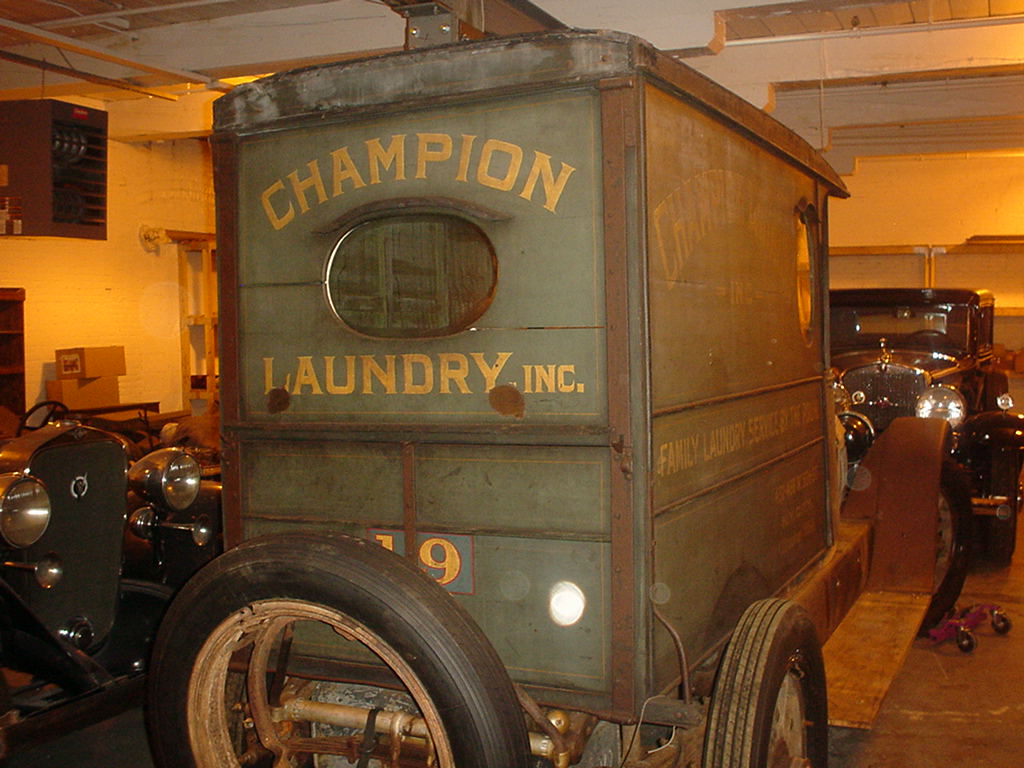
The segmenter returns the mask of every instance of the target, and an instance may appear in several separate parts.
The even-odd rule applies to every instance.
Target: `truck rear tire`
[[[155,763],[163,768],[221,768],[244,765],[305,765],[313,754],[343,754],[354,763],[365,764],[371,755],[432,760],[440,768],[523,768],[529,764],[529,748],[521,709],[505,668],[475,623],[447,593],[408,561],[370,542],[341,536],[288,534],[251,540],[212,561],[187,584],[170,607],[158,635],[150,668],[147,722]],[[339,681],[361,680],[355,701],[336,698]]]
[[[712,694],[705,741],[704,768],[764,768],[768,766],[801,764],[819,768],[826,767],[828,734],[826,682],[820,643],[814,625],[802,607],[784,599],[766,599],[754,603],[743,614],[723,655]]]

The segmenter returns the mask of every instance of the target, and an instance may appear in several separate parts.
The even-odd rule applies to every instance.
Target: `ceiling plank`
[[[484,10],[485,27],[484,32],[488,34],[505,35],[549,30],[566,29],[566,25],[532,3],[521,0],[480,0]]]
[[[40,28],[49,29],[87,25],[139,15],[155,14],[187,8],[232,2],[237,0],[181,0],[180,2],[166,3],[154,6],[144,6],[133,8],[127,8],[99,13],[67,16],[37,24]]]
[[[931,23],[950,20],[951,16],[949,5],[946,0],[912,0],[909,4],[912,16],[915,23]]]
[[[913,23],[914,19],[909,4],[903,3],[888,5],[875,5],[872,9],[878,22],[879,26],[895,26],[905,24]]]
[[[176,102],[177,97],[122,81],[67,67],[5,51],[0,49],[0,58],[14,63],[64,75],[80,80],[117,89],[129,91],[144,95]]]
[[[209,89],[230,91],[231,85],[199,73],[156,66],[135,60],[125,58],[109,50],[67,37],[45,31],[35,27],[6,19],[0,17],[0,30],[24,40],[55,46],[63,50],[74,52],[93,58],[170,78],[175,81],[182,81],[204,83]]]
[[[432,4],[448,9],[461,21],[468,24],[486,34],[499,35],[506,35],[553,30],[566,29],[566,25],[528,0],[437,0]],[[407,16],[405,11],[411,7],[430,5],[422,0],[382,0],[383,4],[402,16]]]

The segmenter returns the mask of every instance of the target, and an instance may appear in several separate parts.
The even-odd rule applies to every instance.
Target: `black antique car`
[[[78,419],[62,418],[31,429],[24,418],[16,436],[0,439],[0,667],[0,763],[17,750],[111,716],[139,702],[150,642],[169,599],[184,580],[219,548],[219,481],[203,479],[199,463],[183,448],[158,447],[144,454],[127,436],[89,426]]]
[[[876,435],[898,416],[945,418],[952,430],[952,458],[970,473],[972,492],[972,504],[985,554],[991,560],[1007,565],[1015,548],[1016,523],[1021,501],[1021,472],[1024,461],[1024,415],[1013,412],[1006,374],[996,367],[993,346],[994,299],[990,291],[957,289],[851,289],[831,291],[831,362],[835,370],[850,461],[856,463]]]

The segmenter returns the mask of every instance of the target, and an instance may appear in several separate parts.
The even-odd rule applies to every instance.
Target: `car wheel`
[[[378,758],[389,764],[436,766],[440,768],[519,768],[530,763],[523,715],[505,669],[478,627],[444,590],[403,558],[367,541],[338,536],[281,535],[249,541],[215,560],[188,583],[169,609],[157,639],[150,668],[147,721],[156,764],[165,768],[224,768],[244,765],[305,766],[315,755],[340,755],[360,766]]]
[[[743,614],[723,655],[712,694],[705,741],[704,768],[731,768],[735,766],[783,766],[800,765],[822,768],[827,764],[827,703],[824,664],[815,627],[803,608],[793,602],[780,599],[768,599],[754,603]]]
[[[974,634],[968,629],[961,628],[957,630],[956,643],[959,650],[964,653],[970,653],[974,651],[977,645],[977,640]]]
[[[968,474],[951,460],[943,463],[938,510],[937,550],[934,582],[936,586],[932,598],[921,625],[920,634],[925,635],[951,611],[960,595],[967,573],[973,538],[973,520],[970,485]]]
[[[984,546],[986,559],[1002,566],[1008,566],[1011,562],[1015,551],[1017,522],[1022,490],[1022,458],[1020,452],[996,451],[992,458],[990,487],[992,495],[1007,496],[1006,510],[1000,509],[995,516],[984,519]]]
[[[1012,622],[1002,609],[995,609],[991,615],[991,625],[994,631],[998,634],[1005,635],[1012,629]]]

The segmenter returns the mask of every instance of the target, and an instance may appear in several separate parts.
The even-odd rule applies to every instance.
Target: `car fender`
[[[969,455],[975,450],[1013,448],[1024,449],[1024,413],[1015,413],[1004,411],[988,411],[968,417],[956,430],[957,452]]]
[[[57,684],[73,695],[99,687],[111,680],[109,673],[86,654],[52,635],[29,607],[4,579],[0,579],[0,658],[5,666],[28,673]]]
[[[850,489],[842,510],[843,517],[872,521],[874,525],[873,552],[868,575],[868,589],[931,593],[934,586],[935,545],[938,528],[938,503],[943,462],[949,455],[950,432],[945,420],[902,417],[894,420],[872,445],[850,482]]]

